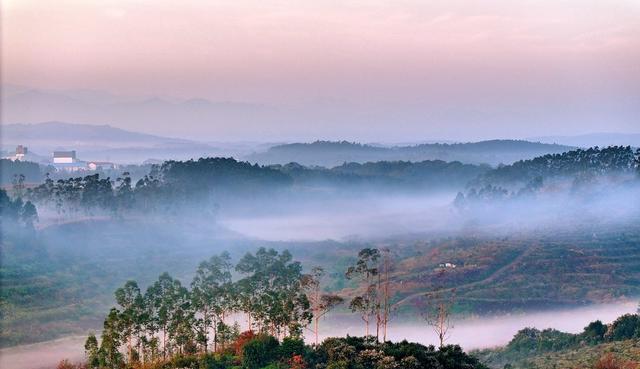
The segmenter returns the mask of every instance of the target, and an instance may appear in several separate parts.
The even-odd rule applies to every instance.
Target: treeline
[[[452,162],[447,162],[439,160],[428,160],[419,162],[399,161],[389,161],[369,162],[362,164],[353,162],[340,165],[332,168],[314,167],[308,167],[295,163],[291,163],[284,165],[272,165],[271,167],[291,176],[296,185],[313,187],[319,185],[348,190],[356,188],[361,188],[373,190],[377,189],[416,190],[436,190],[454,187],[463,187],[471,180],[491,169],[488,165],[480,165],[464,164],[456,161]]]
[[[7,159],[0,159],[0,185],[4,186],[12,184],[19,176],[23,176],[26,181],[30,183],[38,183],[42,181],[44,177],[43,173],[44,169],[37,163],[17,160],[15,161]]]
[[[555,329],[547,329],[541,330],[534,328],[527,328],[520,330],[506,346],[500,349],[482,350],[476,353],[483,362],[491,366],[500,366],[517,364],[538,355],[600,344],[610,342],[614,342],[640,338],[640,314],[624,314],[610,324],[604,324],[599,320],[589,323],[581,333],[574,334],[559,331]]]
[[[290,184],[291,180],[288,176],[270,168],[253,165],[230,158],[202,158],[196,161],[168,161],[160,165],[152,166],[150,172],[134,183],[128,171],[114,180],[109,177],[101,178],[99,173],[78,177],[54,180],[47,176],[43,184],[24,190],[24,196],[39,205],[54,208],[59,214],[74,214],[79,213],[92,214],[102,212],[121,214],[131,211],[148,214],[153,211],[173,212],[182,206],[201,209],[211,209],[222,196],[235,196],[264,193],[286,187]]]
[[[629,146],[612,146],[601,149],[597,147],[584,150],[580,149],[560,154],[547,155],[530,160],[520,161],[508,166],[503,166],[485,173],[469,183],[466,193],[459,192],[454,202],[455,206],[461,209],[488,203],[496,203],[506,200],[529,198],[545,190],[545,186],[548,181],[555,191],[564,189],[574,193],[593,187],[601,179],[607,179],[619,175],[640,178],[640,149],[635,151]],[[611,187],[615,183],[605,181],[607,187]]]
[[[14,186],[14,195],[22,196],[38,205],[53,209],[60,214],[94,214],[102,212],[109,214],[122,214],[133,211],[146,214],[156,211],[169,213],[178,211],[182,208],[210,211],[225,201],[265,198],[282,191],[299,191],[302,187],[329,186],[337,190],[371,189],[376,190],[395,188],[399,189],[434,190],[462,186],[470,180],[487,171],[490,167],[464,164],[458,162],[426,161],[417,163],[403,162],[384,162],[360,164],[349,163],[331,169],[304,167],[294,163],[286,165],[260,166],[238,161],[231,158],[202,158],[198,160],[180,161],[169,161],[151,167],[150,172],[134,182],[129,172],[125,172],[116,178],[103,177],[98,173],[76,177],[54,179],[47,174],[43,183],[34,187]]]
[[[10,197],[4,189],[0,189],[0,214],[2,222],[2,232],[15,232],[19,228],[25,228],[28,230],[32,230],[35,222],[38,220],[38,215],[36,207],[29,201],[24,202],[20,197],[13,199]]]
[[[510,165],[499,167],[482,175],[474,185],[478,186],[489,185],[506,185],[516,183],[527,183],[539,177],[546,179],[554,177],[574,177],[578,175],[604,175],[620,173],[631,173],[638,170],[640,163],[640,149],[635,150],[629,146],[612,146],[604,148],[595,147],[587,149],[579,149],[558,154],[550,154],[527,160],[522,160]]]

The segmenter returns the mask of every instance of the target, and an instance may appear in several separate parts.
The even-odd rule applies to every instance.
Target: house
[[[116,165],[115,164],[110,162],[94,161],[89,161],[87,164],[88,169],[93,171],[98,170],[105,170],[116,169]]]
[[[73,151],[54,151],[53,156],[53,163],[56,164],[67,164],[76,163],[77,161],[76,154],[75,150]]]

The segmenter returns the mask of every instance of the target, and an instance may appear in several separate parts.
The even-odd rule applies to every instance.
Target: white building
[[[93,171],[98,170],[107,170],[114,169],[116,168],[115,164],[110,162],[94,161],[89,161],[87,164],[88,169]]]
[[[53,163],[56,164],[69,164],[77,162],[76,154],[75,150],[71,151],[54,151],[53,156]]]

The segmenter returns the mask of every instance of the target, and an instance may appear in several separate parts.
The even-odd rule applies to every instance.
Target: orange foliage
[[[248,342],[257,336],[255,334],[253,331],[249,330],[249,331],[242,332],[233,344],[233,346],[235,353],[238,357],[242,357],[242,353],[243,349],[247,342]]]
[[[79,363],[75,364],[71,363],[68,359],[65,359],[60,361],[56,367],[56,369],[85,369],[87,368],[86,364]]]
[[[640,367],[639,363],[631,361],[618,358],[611,353],[606,353],[597,361],[594,367],[596,369],[637,369]]]
[[[289,367],[291,369],[306,369],[307,366],[302,356],[303,355],[295,355],[288,361]]]

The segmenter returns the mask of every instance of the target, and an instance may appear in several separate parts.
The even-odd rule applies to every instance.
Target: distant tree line
[[[480,205],[515,199],[531,197],[543,191],[545,182],[557,183],[558,179],[568,181],[570,190],[576,192],[593,184],[600,178],[607,176],[623,175],[637,178],[631,182],[636,184],[640,178],[640,148],[635,151],[629,146],[613,146],[601,149],[597,147],[584,150],[580,149],[558,154],[545,155],[534,159],[521,161],[489,171],[469,183],[466,193],[459,192],[454,200],[454,204],[457,208],[462,209],[476,205]],[[512,189],[515,184],[517,189]]]
[[[5,159],[0,159],[0,185],[6,186],[12,184],[17,176],[23,176],[25,181],[32,183],[37,183],[41,182],[44,176],[43,174],[43,170],[39,164],[33,162]]]
[[[640,149],[635,150],[629,146],[613,146],[602,148],[596,146],[588,149],[579,149],[557,154],[550,154],[527,160],[522,160],[506,166],[501,166],[482,175],[473,185],[478,186],[489,185],[501,185],[513,183],[527,183],[537,178],[566,177],[589,174],[596,175],[603,175],[621,173],[630,173],[637,172],[640,167]]]
[[[36,207],[29,201],[24,201],[19,197],[13,199],[8,195],[6,190],[0,188],[0,212],[3,232],[12,231],[16,231],[16,228],[25,228],[28,230],[32,230],[36,221],[38,220],[38,215]]]
[[[26,190],[25,196],[35,203],[53,208],[60,214],[74,214],[78,213],[91,214],[102,212],[121,214],[131,211],[146,213],[150,211],[173,211],[182,206],[209,208],[223,195],[227,196],[252,193],[262,193],[288,186],[291,181],[288,176],[270,168],[237,161],[231,158],[202,158],[196,161],[168,161],[158,166],[153,166],[148,174],[133,183],[130,175],[127,171],[113,181],[110,177],[101,178],[99,173],[78,177],[54,180],[47,175],[44,183]]]

